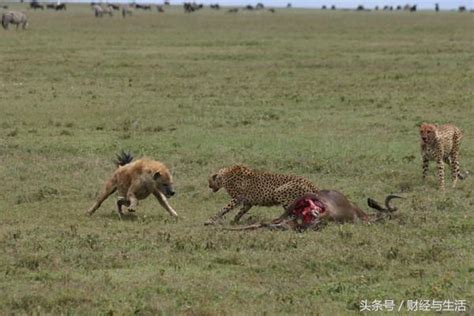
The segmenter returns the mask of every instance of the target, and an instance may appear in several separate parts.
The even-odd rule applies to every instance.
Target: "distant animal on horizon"
[[[127,16],[132,16],[132,10],[130,6],[128,5],[123,5],[122,8],[122,15],[124,19]]]
[[[56,11],[64,10],[65,12],[67,9],[66,4],[64,3],[62,3],[55,6],[55,8]]]
[[[459,128],[451,124],[439,125],[428,123],[424,123],[419,126],[423,173],[423,179],[426,178],[430,161],[435,161],[437,165],[439,189],[445,192],[444,163],[450,164],[453,182],[452,187],[455,187],[458,179],[464,179],[460,172],[459,153],[460,155],[460,145],[463,134]]]
[[[226,12],[231,13],[237,13],[239,9],[237,8],[231,8]]]
[[[108,4],[107,5],[107,6],[112,8],[114,10],[118,11],[120,10],[120,6],[116,4],[110,3]]]
[[[93,8],[95,17],[103,17],[104,14],[107,14],[112,17],[113,15],[113,9],[109,7],[103,7],[99,5],[94,5]]]
[[[202,4],[198,4],[194,2],[190,3],[191,2],[186,2],[184,3],[183,4],[183,8],[185,13],[189,13],[194,12],[203,8],[205,6]]]
[[[168,168],[162,163],[158,161],[145,158],[133,161],[133,156],[128,153],[122,152],[117,158],[116,162],[117,168],[106,182],[94,205],[85,213],[90,216],[94,213],[109,196],[116,191],[118,192],[117,211],[120,219],[123,214],[123,206],[127,207],[129,212],[135,212],[138,205],[138,201],[147,198],[150,194],[154,195],[162,207],[173,217],[179,216],[174,209],[169,205],[167,198],[175,195],[172,176]]]
[[[44,10],[44,5],[42,5],[36,1],[32,1],[31,3],[30,1],[30,8],[35,9],[33,10],[39,9]]]
[[[102,7],[100,5],[94,4],[92,7],[92,8],[94,11],[94,13],[95,17],[102,17],[104,13],[104,11]]]
[[[165,11],[163,7],[164,6],[159,5],[155,6],[157,7],[157,11],[161,13],[164,13]]]
[[[138,9],[148,10],[151,11],[151,5],[147,5],[135,4],[135,8]]]
[[[23,30],[27,29],[28,24],[28,20],[26,15],[22,12],[16,11],[8,11],[10,12],[3,13],[2,16],[2,25],[5,30],[7,30],[9,26],[9,24],[13,24],[16,25],[16,30],[21,25]]]

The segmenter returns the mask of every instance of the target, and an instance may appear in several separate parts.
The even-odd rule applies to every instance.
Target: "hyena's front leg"
[[[136,209],[138,205],[138,200],[136,196],[137,191],[139,193],[142,188],[142,184],[140,179],[133,182],[132,183],[128,189],[126,194],[126,198],[129,202],[128,209],[129,212],[135,212]]]
[[[136,197],[134,192],[133,191],[129,191],[129,192],[127,195],[127,200],[129,201],[128,210],[130,212],[135,212],[136,209],[138,205],[138,200]]]
[[[438,159],[437,160],[438,175],[439,189],[444,192],[445,191],[445,187],[444,170],[444,163],[442,158]]]
[[[217,214],[204,223],[206,225],[213,225],[217,224],[217,221],[221,218],[227,213],[231,210],[235,208],[236,206],[240,204],[239,200],[235,199],[232,199],[229,203],[228,205],[227,205],[218,212],[218,214]]]
[[[171,207],[167,200],[166,196],[159,191],[158,190],[153,192],[154,196],[155,196],[162,207],[171,215],[175,217],[178,217],[178,215],[175,210]]]
[[[108,180],[104,186],[103,190],[102,188],[102,193],[98,196],[96,201],[94,205],[85,213],[90,216],[101,206],[101,205],[110,195],[116,191],[117,187],[116,188],[116,183],[114,178],[113,178],[109,180]]]

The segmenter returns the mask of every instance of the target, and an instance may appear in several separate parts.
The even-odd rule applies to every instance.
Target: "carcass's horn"
[[[388,195],[385,200],[386,211],[393,212],[397,210],[397,207],[394,207],[390,205],[390,201],[396,198],[403,199],[405,198],[395,195]]]
[[[402,199],[404,198],[396,195],[388,195],[385,200],[385,207],[383,207],[376,201],[370,198],[367,199],[368,206],[381,212],[393,212],[397,210],[397,208],[390,205],[390,201],[395,198],[399,198]]]
[[[367,201],[369,207],[377,210],[382,212],[386,212],[387,210],[382,207],[379,203],[374,200],[370,198],[368,198]]]

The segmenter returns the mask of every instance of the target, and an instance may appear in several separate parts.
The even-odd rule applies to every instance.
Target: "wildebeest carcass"
[[[338,223],[353,222],[363,222],[367,223],[376,222],[390,217],[397,209],[390,204],[392,199],[401,197],[394,195],[389,195],[385,200],[385,207],[381,206],[378,202],[369,198],[367,202],[369,206],[377,211],[377,213],[369,215],[353,204],[340,192],[333,190],[321,190],[315,194],[307,194],[299,198],[290,205],[281,217],[269,223],[260,223],[232,228],[224,228],[227,230],[248,230],[260,228],[264,228],[302,231],[310,229],[315,230],[319,229],[321,225],[328,221],[333,221]]]
[[[3,13],[2,16],[2,25],[4,29],[8,29],[9,24],[13,24],[16,25],[17,30],[20,25],[21,25],[23,30],[24,29],[28,26],[28,21],[27,17],[23,12],[15,11],[8,11],[10,12]]]
[[[30,8],[35,10],[38,9],[44,10],[44,5],[42,5],[36,1],[32,1],[30,4]]]

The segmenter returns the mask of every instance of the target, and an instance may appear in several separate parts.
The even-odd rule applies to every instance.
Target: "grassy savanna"
[[[447,193],[439,193],[433,162],[427,182],[422,183],[417,126],[423,121],[456,123],[465,133],[461,149],[461,169],[474,170],[474,72],[474,16],[455,13],[326,12],[303,10],[283,10],[232,14],[207,10],[186,16],[179,7],[163,13],[138,11],[128,20],[118,16],[95,19],[89,6],[68,6],[68,12],[27,11],[31,23],[28,31],[0,31],[0,180],[0,314],[16,313],[241,315],[246,314],[335,314],[358,313],[360,300],[465,300],[473,304],[473,178],[467,178],[452,190],[450,172],[446,169]],[[241,162],[255,168],[305,176],[320,187],[340,190],[365,210],[367,196],[381,200],[388,193],[398,193],[407,198],[396,202],[400,210],[393,219],[376,225],[330,224],[321,231],[304,233],[260,231],[232,232],[202,224],[229,201],[225,192],[212,194],[207,187],[207,176],[216,169]],[[114,167],[111,159],[122,149],[129,150],[137,157],[148,156],[165,162],[173,172],[177,195],[169,200],[181,217],[174,222],[152,197],[140,203],[135,220],[119,220],[115,212],[115,198],[108,199],[91,219],[84,214]],[[280,208],[253,208],[242,222],[269,221],[282,213]],[[235,211],[223,221],[227,226]]]

